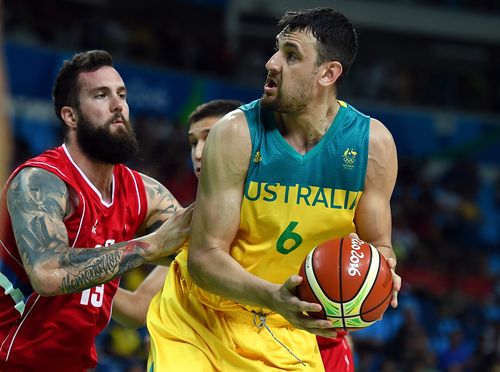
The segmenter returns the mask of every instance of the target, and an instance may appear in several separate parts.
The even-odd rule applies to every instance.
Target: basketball
[[[345,330],[354,330],[366,327],[381,319],[389,304],[391,299],[393,285],[391,271],[383,255],[372,245],[356,238],[344,237],[320,243],[308,254],[300,267],[299,274],[303,279],[302,283],[298,286],[298,297],[305,301],[319,303],[323,308],[321,312],[314,313],[310,312],[309,316],[324,318],[331,320],[335,328]]]

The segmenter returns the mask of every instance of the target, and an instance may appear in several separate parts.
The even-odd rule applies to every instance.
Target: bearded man
[[[95,338],[109,321],[112,301],[118,287],[120,275],[145,263],[153,263],[175,252],[189,235],[192,207],[183,209],[169,191],[157,181],[130,169],[123,164],[136,154],[138,146],[129,118],[126,87],[108,52],[97,50],[76,53],[71,60],[65,61],[56,78],[53,93],[55,111],[64,128],[64,143],[24,163],[14,171],[5,185],[0,203],[0,371],[83,371],[97,366]]]

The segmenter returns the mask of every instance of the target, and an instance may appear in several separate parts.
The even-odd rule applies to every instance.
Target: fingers
[[[391,257],[386,260],[389,267],[390,268],[393,270],[395,270],[396,266],[396,260],[393,258]]]
[[[354,233],[350,233],[349,236],[350,238],[355,239],[360,239],[358,235],[357,234],[353,232]]]
[[[330,320],[322,319],[317,319],[304,315],[297,319],[294,325],[296,327],[307,331],[311,333],[325,337],[336,337],[337,334],[335,329],[331,327],[333,326]]]
[[[393,293],[391,301],[391,306],[395,309],[398,305],[398,293],[401,287],[401,277],[395,273],[396,264],[396,260],[393,258],[388,258],[387,261],[388,265],[391,270],[393,282]]]
[[[300,300],[300,298],[296,297],[297,290],[296,288],[303,282],[303,278],[297,275],[292,275],[286,281],[283,286],[289,293],[286,295],[292,297],[290,300],[290,306],[295,309],[300,313],[303,312],[318,312],[322,310],[322,306],[319,304]]]

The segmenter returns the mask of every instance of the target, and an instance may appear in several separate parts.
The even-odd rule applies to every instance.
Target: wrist
[[[158,247],[159,247],[158,240],[155,236],[155,233],[152,233],[144,237],[132,240],[125,247],[126,253],[132,248],[134,252],[138,254],[147,264],[158,259],[161,257]]]

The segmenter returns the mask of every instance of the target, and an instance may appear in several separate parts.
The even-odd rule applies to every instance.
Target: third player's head
[[[199,177],[201,168],[202,154],[206,139],[210,130],[216,122],[226,114],[236,109],[243,104],[242,102],[235,100],[221,100],[212,100],[197,107],[190,115],[188,119],[189,129],[189,140],[191,147],[191,157],[194,171],[196,176]]]
[[[85,155],[93,160],[110,164],[124,163],[136,154],[138,146],[137,141],[129,120],[129,109],[126,98],[126,87],[120,75],[113,66],[112,56],[107,52],[102,50],[94,50],[75,54],[70,60],[65,61],[56,78],[53,90],[53,97],[56,114],[64,126],[65,142],[77,144]]]
[[[336,88],[351,67],[357,52],[357,38],[355,30],[350,22],[341,12],[328,8],[317,8],[298,11],[289,11],[279,20],[278,25],[281,31],[276,38],[276,51],[266,63],[268,74],[261,103],[279,112],[290,113],[299,112],[311,103],[316,101],[327,92],[332,90],[336,95]]]

